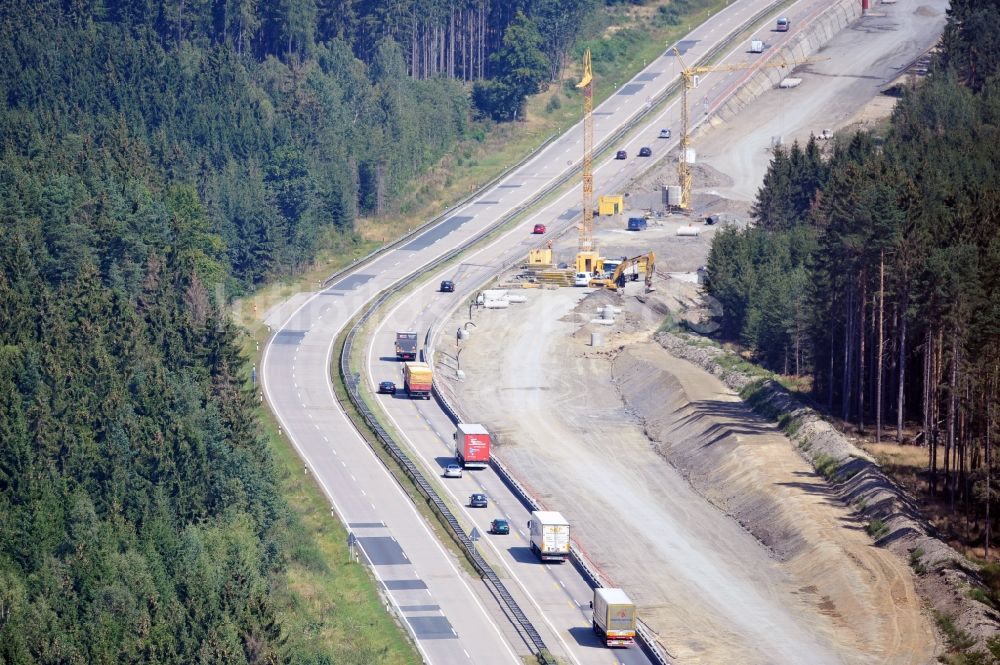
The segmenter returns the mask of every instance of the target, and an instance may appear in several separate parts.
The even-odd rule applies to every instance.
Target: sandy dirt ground
[[[659,314],[630,297],[614,328],[587,323],[611,296],[599,293],[584,299],[584,289],[531,291],[529,302],[510,309],[475,313],[476,330],[461,356],[467,379],[454,387],[465,409],[490,427],[498,438],[498,453],[550,508],[562,511],[574,526],[575,538],[608,578],[624,587],[640,605],[642,615],[679,663],[923,663],[931,661],[935,642],[904,563],[874,547],[860,525],[852,523],[848,509],[825,496],[822,485],[786,439],[751,414],[740,401],[705,371],[673,358],[648,338]],[[682,288],[664,287],[671,305],[688,297]],[[591,331],[606,335],[603,347],[590,347]]]
[[[551,508],[562,511],[574,526],[575,538],[605,575],[634,595],[645,619],[680,663],[925,663],[933,660],[934,638],[905,564],[888,552],[876,548],[846,508],[827,497],[822,483],[786,439],[750,412],[738,398],[704,370],[674,358],[649,339],[653,314],[632,299],[622,316],[628,320],[625,333],[587,323],[609,297],[601,292],[583,300],[583,289],[532,292],[528,303],[506,310],[481,311],[474,316],[477,327],[461,356],[467,380],[455,387],[464,408],[490,427],[498,439],[498,453]],[[603,347],[590,347],[590,332],[606,335]]]
[[[489,426],[498,437],[498,453],[548,507],[562,511],[574,526],[574,537],[610,581],[624,587],[640,605],[641,615],[679,663],[894,663],[912,665],[933,662],[939,646],[906,562],[875,546],[848,506],[837,500],[786,437],[758,417],[713,375],[671,356],[650,338],[668,310],[696,312],[701,302],[696,286],[684,280],[706,261],[712,237],[719,227],[701,224],[705,214],[726,211],[745,221],[770,157],[771,138],[806,141],[810,133],[874,122],[891,112],[893,100],[880,97],[879,88],[932,44],[944,23],[945,0],[881,6],[836,37],[820,54],[832,60],[810,66],[799,89],[769,91],[741,115],[719,123],[696,138],[699,162],[694,168],[697,238],[678,238],[675,230],[690,221],[682,216],[655,216],[644,233],[624,232],[624,219],[645,209],[658,209],[661,185],[677,183],[671,159],[625,191],[628,211],[619,218],[597,219],[597,244],[603,256],[634,256],[653,248],[657,254],[657,294],[640,304],[634,284],[625,299],[602,292],[587,296],[583,289],[529,291],[529,302],[506,310],[476,312],[476,327],[461,356],[467,380],[453,384],[464,410]],[[588,323],[608,301],[623,309],[614,328]],[[556,261],[573,262],[572,237],[555,244]],[[600,347],[589,346],[594,332],[605,337]]]
[[[800,87],[792,89],[773,89],[755,100],[749,107],[732,118],[722,121],[695,137],[694,145],[699,163],[725,174],[720,178],[696,178],[695,202],[699,209],[714,210],[713,203],[725,201],[753,201],[769,160],[772,137],[779,137],[786,146],[797,140],[804,144],[812,133],[818,135],[826,128],[836,130],[890,114],[895,100],[881,95],[879,91],[905,67],[934,43],[943,28],[948,1],[944,0],[908,1],[887,5],[876,4],[868,14],[834,37],[816,56],[829,59],[796,70],[795,76],[804,79]],[[676,178],[668,168],[663,180],[676,185]],[[863,106],[868,111],[860,117],[856,115]]]

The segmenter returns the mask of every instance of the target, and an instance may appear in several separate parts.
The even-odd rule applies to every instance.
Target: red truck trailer
[[[454,434],[455,444],[455,455],[461,465],[466,468],[484,468],[488,465],[490,457],[491,439],[489,432],[480,424],[473,424],[459,423]]]

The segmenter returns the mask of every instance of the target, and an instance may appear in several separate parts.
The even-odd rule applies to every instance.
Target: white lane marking
[[[520,175],[520,172],[524,170],[530,169],[535,167],[536,162],[541,161],[544,155],[549,152],[550,149],[554,149],[558,142],[558,141],[548,146],[538,153],[534,159],[525,164],[525,168],[520,170],[514,175]],[[301,305],[296,309],[282,325],[278,330],[279,333],[283,329],[288,326],[289,321],[303,309],[313,300],[324,292],[326,290],[315,293]],[[290,434],[290,438],[297,449],[298,449],[300,456],[308,460],[308,458],[304,450],[295,438],[295,437],[291,435],[291,430],[289,430]],[[262,365],[266,367],[266,365],[272,345],[269,343],[265,350],[264,357]],[[264,390],[268,397],[268,401],[273,403],[271,398],[271,394],[267,383],[264,379]],[[733,8],[734,10],[738,3],[733,3],[716,15],[716,18],[726,11],[726,9]],[[286,429],[288,429],[286,423],[277,409],[274,409],[276,415],[281,422],[286,425]],[[331,393],[331,397],[333,397],[332,391],[332,387],[329,380],[329,376],[327,376],[327,384],[329,392]],[[330,347],[328,347],[327,358],[328,362],[332,352],[332,340]],[[362,304],[355,308],[351,315],[352,316],[361,309],[361,307],[366,303],[362,303]],[[508,644],[504,640],[504,645],[513,658],[513,653],[511,652]],[[332,499],[332,494],[330,493],[329,488],[323,485],[324,489],[327,493]],[[482,606],[478,601],[478,599],[476,599],[477,604],[484,613],[486,613]],[[669,107],[670,108],[664,110],[664,116],[668,109],[674,107],[679,102],[676,102]],[[418,642],[418,649],[420,649],[421,653],[426,656],[426,654],[420,646],[419,641]],[[343,418],[345,418],[345,416],[342,412],[338,410],[339,415]],[[374,454],[369,448],[368,453],[371,454],[374,458]],[[440,549],[440,543],[437,543],[436,538],[434,541]],[[569,131],[579,128],[575,125]],[[499,631],[495,624],[492,624],[495,630]],[[396,490],[401,493],[401,490],[396,486]],[[446,559],[451,566],[450,559]],[[297,349],[294,356],[297,358]],[[412,503],[410,503],[411,510],[413,508]],[[261,373],[266,376],[266,371]],[[426,523],[424,526],[425,530],[427,529]],[[536,217],[542,213],[538,213],[535,217]],[[383,472],[389,473],[388,472],[383,469]],[[334,405],[337,402],[334,400]],[[342,519],[345,523],[347,521]],[[463,578],[462,582],[465,584]],[[412,626],[410,626],[411,630],[412,632]],[[464,586],[468,589],[467,585]],[[372,504],[372,505],[374,509],[374,504]],[[736,50],[732,51],[735,53]],[[454,566],[452,565],[452,566],[454,570]],[[460,580],[462,578],[459,576]],[[489,621],[492,623],[492,620]],[[798,4],[797,2],[794,4]],[[397,282],[400,280],[396,280]],[[442,552],[443,555],[443,549]]]
[[[495,553],[497,558],[529,599],[557,639],[562,645],[566,654],[573,663],[580,664],[570,647],[538,601],[529,590],[528,586],[521,580],[495,543],[487,539],[486,543]],[[369,344],[368,365],[369,381],[375,381],[372,374],[374,341],[387,323],[392,320],[399,308],[406,304],[409,299],[403,299],[384,317],[372,336]],[[388,410],[384,410],[387,416],[407,443],[410,450],[416,454],[427,470],[434,474],[434,468],[424,454],[420,451],[404,429]],[[445,490],[458,505],[460,509],[473,524],[476,522],[465,503],[455,493],[450,486],[445,486]],[[472,258],[509,236],[521,230],[516,227],[489,245],[473,253],[469,258]],[[428,284],[433,284],[447,269],[441,271],[437,277],[431,279]]]
[[[501,630],[476,593],[472,590],[464,576],[420,514],[413,503],[371,448],[355,429],[344,411],[338,407],[334,412],[363,454],[368,456],[375,468],[379,469],[396,493],[402,504],[408,508],[425,534],[429,543],[435,547],[442,561],[451,569],[454,578],[458,580],[483,617],[492,628],[512,662],[518,664],[522,662],[512,649]],[[267,365],[273,345],[269,343],[266,347],[262,361],[262,384],[269,404],[275,404],[267,379]],[[309,457],[304,448],[292,434],[287,422],[276,408],[272,408],[280,423],[289,431],[289,435],[301,458],[308,462]],[[324,293],[325,289],[314,293],[308,298],[281,324],[276,333],[285,329],[295,316]],[[329,338],[323,368],[330,367],[334,343],[337,335],[343,328],[343,323]],[[330,403],[338,406],[329,372],[323,371]],[[429,664],[434,662],[420,644],[415,630],[407,619],[406,624],[410,629],[420,652]],[[361,302],[342,321],[349,321],[366,303]],[[321,482],[321,486],[331,499],[333,495],[327,485]],[[400,277],[389,286],[393,286],[404,278]],[[348,523],[341,513],[341,523]],[[372,509],[376,511],[375,503],[371,503]]]
[[[329,500],[341,523],[346,526],[350,521],[336,500],[333,493],[320,474],[314,472],[313,476],[319,483],[325,494]],[[417,632],[404,613],[396,598],[390,594],[390,599],[412,634],[418,650],[427,663],[434,663],[417,637]],[[277,410],[272,408],[278,420],[285,429],[289,437],[300,456],[308,463],[309,459],[294,433],[287,423]],[[369,566],[379,583],[384,585],[384,581],[376,566]],[[267,362],[271,345],[267,344],[262,361],[262,374]],[[262,375],[262,384],[269,403],[273,404],[267,384]],[[372,509],[375,510],[375,504],[371,503]],[[506,640],[502,643],[507,646]]]

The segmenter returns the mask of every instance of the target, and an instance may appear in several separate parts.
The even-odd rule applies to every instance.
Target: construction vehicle
[[[631,258],[623,257],[619,260],[603,259],[602,264],[604,272],[591,279],[589,283],[590,287],[603,286],[610,290],[615,291],[624,287],[627,281],[637,281],[640,274],[645,274],[645,287],[647,292],[654,290],[652,286],[652,278],[655,271],[655,255],[653,251]]]
[[[634,604],[622,589],[614,588],[596,588],[591,606],[593,610],[593,630],[604,642],[607,647],[627,647],[633,644],[636,632],[636,609]]]
[[[530,532],[529,541],[530,549],[543,561],[562,561],[569,557],[570,551],[570,526],[568,522],[560,513],[552,511],[533,511],[527,526]]]
[[[406,361],[411,361],[416,359],[418,340],[418,333],[410,331],[396,332],[395,341],[395,352],[397,360]]]
[[[432,380],[433,376],[431,367],[427,364],[422,362],[406,362],[404,365],[404,387],[408,395],[412,399],[430,399],[432,387]]]
[[[691,202],[692,176],[690,162],[690,133],[688,98],[688,91],[698,86],[700,75],[715,72],[728,72],[747,69],[762,68],[794,67],[830,59],[825,57],[807,59],[799,61],[788,61],[780,60],[772,62],[760,61],[704,66],[688,67],[683,60],[680,52],[675,45],[672,49],[679,65],[684,84],[681,88],[682,97],[681,106],[682,121],[680,141],[680,157],[678,161],[678,178],[681,189],[680,210],[690,210]]]

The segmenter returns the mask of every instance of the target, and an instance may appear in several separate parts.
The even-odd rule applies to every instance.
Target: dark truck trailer
[[[410,332],[396,332],[395,351],[397,360],[406,361],[411,361],[416,360],[417,354],[418,337],[416,332]]]

